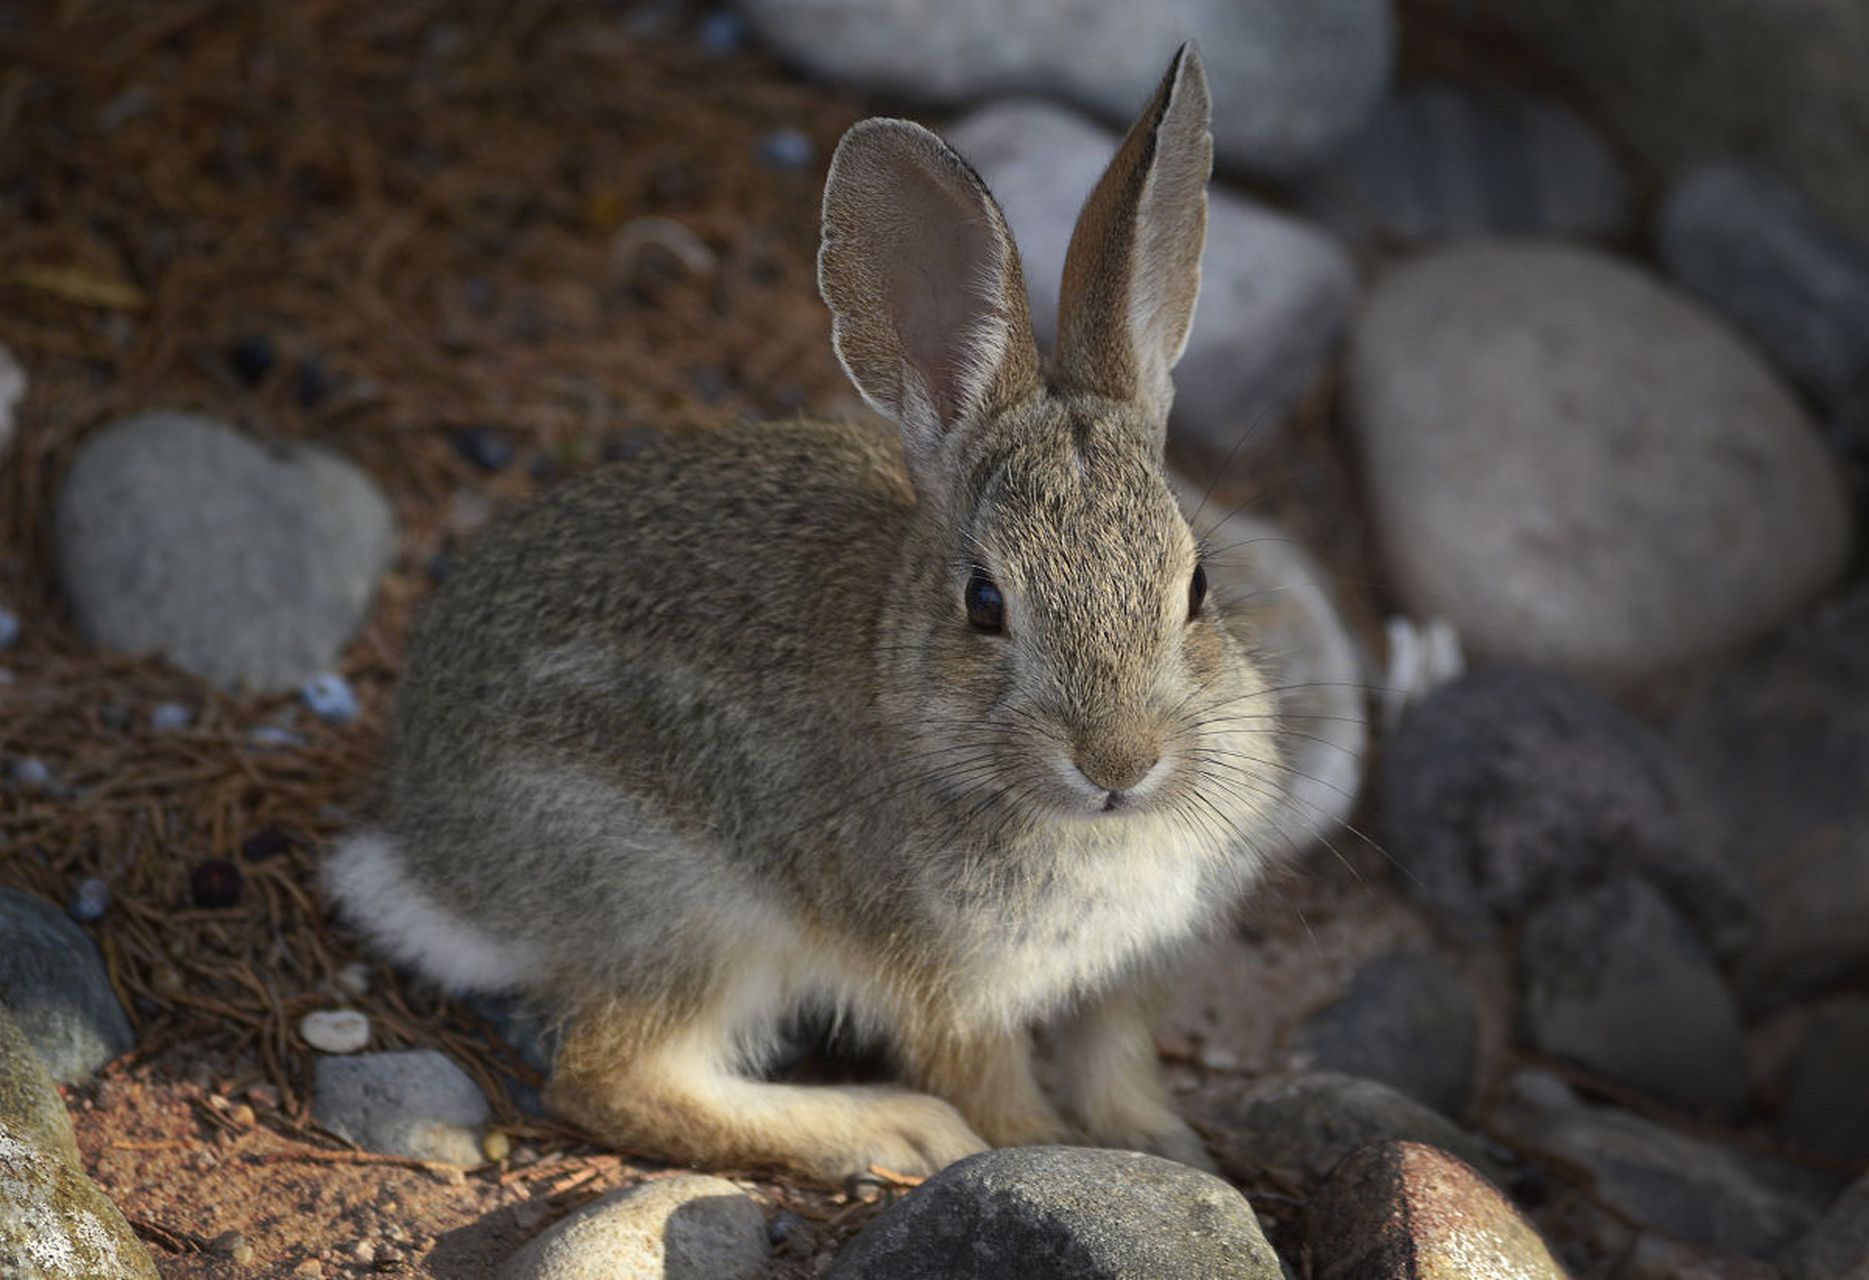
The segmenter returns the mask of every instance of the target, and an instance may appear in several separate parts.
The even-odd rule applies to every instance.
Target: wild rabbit
[[[1054,367],[1040,371],[1018,258],[1001,212],[975,173],[933,133],[904,120],[866,119],[844,135],[826,181],[819,275],[838,357],[864,398],[900,429],[811,421],[741,424],[668,442],[556,491],[492,527],[429,604],[412,638],[396,712],[383,827],[351,837],[330,858],[327,885],[345,913],[385,951],[454,989],[519,989],[565,1021],[547,1101],[617,1145],[709,1166],[779,1165],[834,1182],[873,1164],[922,1175],[987,1145],[1089,1141],[1209,1164],[1199,1138],[1167,1105],[1150,1033],[1153,994],[1186,944],[1220,916],[1261,868],[1277,794],[1273,690],[1207,596],[1200,548],[1163,475],[1170,378],[1195,310],[1211,155],[1205,75],[1185,46],[1085,206],[1068,254]],[[788,1085],[758,1078],[784,1020],[814,1008],[887,1043],[905,1085]],[[1034,1081],[1031,1031],[1051,1034],[1064,1080],[1055,1105]]]

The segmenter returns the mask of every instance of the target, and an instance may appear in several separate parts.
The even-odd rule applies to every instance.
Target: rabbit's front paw
[[[883,1090],[863,1109],[861,1130],[837,1145],[842,1149],[827,1151],[817,1171],[831,1183],[839,1183],[850,1176],[867,1172],[872,1164],[896,1173],[920,1177],[932,1175],[959,1159],[987,1148],[987,1144],[952,1105],[932,1096],[909,1090]]]
[[[1218,1173],[1218,1167],[1199,1134],[1185,1121],[1164,1107],[1157,1113],[1135,1118],[1118,1131],[1096,1133],[1095,1138],[1100,1145],[1154,1154],[1211,1173]]]

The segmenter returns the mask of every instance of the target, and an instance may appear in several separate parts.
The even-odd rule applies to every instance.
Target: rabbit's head
[[[867,402],[898,423],[918,504],[905,581],[883,622],[884,697],[913,740],[913,761],[957,798],[1042,816],[1164,812],[1226,827],[1265,807],[1240,756],[1255,754],[1272,766],[1270,709],[1262,681],[1207,596],[1199,543],[1164,479],[1163,452],[1173,367],[1185,344],[1195,308],[1211,158],[1206,82],[1195,50],[1186,45],[1086,203],[1071,241],[1064,275],[1057,351],[1047,370],[1034,346],[1019,259],[1002,213],[975,172],[935,135],[907,121],[867,120],[852,128],[838,147],[827,183],[819,274],[840,360]]]

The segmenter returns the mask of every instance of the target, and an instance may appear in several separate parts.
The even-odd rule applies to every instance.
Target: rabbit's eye
[[[1189,604],[1188,615],[1191,620],[1200,613],[1208,591],[1208,580],[1204,565],[1197,562],[1189,584]]]
[[[969,622],[979,632],[994,634],[1002,632],[1004,624],[1004,603],[1000,590],[982,568],[975,566],[965,589],[964,600]]]

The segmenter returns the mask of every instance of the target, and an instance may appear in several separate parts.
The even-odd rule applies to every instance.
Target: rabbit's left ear
[[[1088,199],[1073,233],[1064,265],[1054,381],[1059,388],[1142,405],[1165,419],[1173,394],[1170,371],[1184,350],[1195,310],[1206,221],[1206,186],[1212,167],[1209,97],[1201,61],[1191,41],[1179,49],[1156,93]]]

